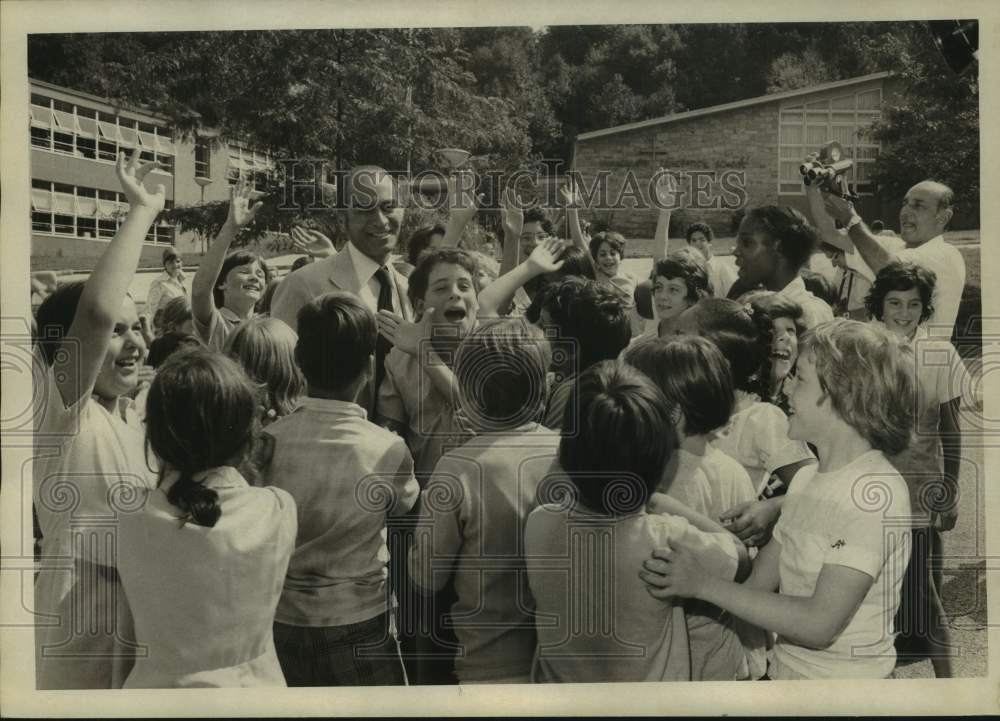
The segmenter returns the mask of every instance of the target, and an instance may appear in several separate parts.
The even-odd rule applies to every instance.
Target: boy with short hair
[[[409,451],[400,437],[368,421],[356,399],[369,380],[376,336],[376,319],[354,294],[333,291],[302,306],[297,317],[299,335],[294,355],[307,381],[306,396],[294,412],[270,425],[266,434],[274,439],[274,452],[263,474],[264,484],[283,488],[295,498],[298,511],[298,536],[275,617],[274,636],[279,659],[288,686],[387,685],[403,683],[402,665],[390,632],[386,584],[388,553],[386,545],[386,516],[405,513],[414,505],[419,492]]]
[[[438,592],[453,580],[456,598],[452,608],[452,623],[461,651],[455,663],[459,683],[527,683],[535,646],[535,622],[525,572],[523,549],[524,525],[536,502],[539,484],[551,472],[560,436],[536,423],[545,399],[545,374],[549,361],[549,346],[540,329],[520,319],[490,321],[467,337],[457,352],[456,369],[464,414],[478,434],[458,449],[444,453],[421,497],[422,517],[410,555],[410,574],[416,585],[428,593]]]

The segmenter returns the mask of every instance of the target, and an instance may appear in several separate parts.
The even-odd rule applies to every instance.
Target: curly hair
[[[830,400],[836,414],[870,443],[871,447],[890,455],[898,454],[909,445],[914,421],[914,402],[915,384],[913,351],[902,339],[883,328],[869,323],[840,318],[820,324],[807,332],[802,340],[800,357],[808,357],[814,364],[822,391]]]
[[[883,319],[884,301],[890,291],[904,291],[916,288],[919,293],[923,306],[919,323],[923,323],[934,314],[934,307],[932,301],[937,276],[934,271],[912,262],[900,261],[893,261],[880,270],[865,299],[866,308],[872,317],[879,321]]]
[[[687,289],[686,298],[689,304],[693,304],[713,294],[705,265],[703,261],[691,251],[685,249],[671,253],[665,258],[657,260],[650,275],[650,279],[655,284],[656,277],[663,277],[667,279],[680,279],[684,281]]]
[[[613,251],[624,257],[626,242],[625,237],[620,233],[612,231],[602,231],[593,235],[589,243],[589,248],[592,259],[596,260],[602,243],[607,243]]]
[[[799,211],[785,206],[765,205],[750,210],[746,216],[759,224],[764,233],[775,243],[775,249],[796,270],[804,267],[818,246],[818,234]]]

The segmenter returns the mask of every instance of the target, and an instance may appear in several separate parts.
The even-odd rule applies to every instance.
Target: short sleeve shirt
[[[797,473],[789,490],[772,538],[781,544],[779,570],[781,595],[812,597],[821,571],[826,564],[845,566],[869,575],[874,581],[851,620],[828,648],[807,648],[779,635],[774,651],[778,668],[789,668],[793,674],[813,678],[886,678],[895,666],[893,619],[899,604],[902,580],[909,558],[909,497],[902,477],[880,451],[872,450],[834,472],[819,473],[816,466],[805,467]]]

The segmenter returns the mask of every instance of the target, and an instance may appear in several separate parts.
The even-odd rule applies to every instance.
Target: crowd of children
[[[128,292],[146,231],[163,207],[163,193],[142,186],[154,165],[134,157],[116,166],[130,212],[87,282],[58,287],[37,312],[39,378],[34,495],[43,561],[35,585],[37,612],[62,622],[36,627],[38,688],[90,688],[283,685],[300,686],[889,677],[899,654],[930,656],[939,676],[951,675],[951,652],[940,600],[941,533],[954,527],[961,440],[958,417],[971,385],[954,347],[921,330],[933,310],[935,274],[911,262],[891,262],[874,274],[864,303],[871,322],[843,318],[805,288],[801,273],[821,238],[797,211],[764,205],[746,214],[736,246],[737,278],[712,259],[710,227],[691,225],[686,249],[667,254],[668,212],[661,212],[649,284],[651,319],[641,317],[641,282],[621,270],[626,238],[608,229],[588,238],[567,191],[569,244],[551,236],[544,213],[505,201],[503,272],[455,244],[474,210],[417,232],[404,270],[374,269],[375,287],[330,277],[318,259],[272,285],[271,271],[259,256],[229,246],[258,210],[246,185],[233,187],[228,219],[195,275],[190,303],[180,294],[158,305],[151,344]],[[296,228],[295,242],[320,260],[338,254],[320,233]],[[178,263],[165,255],[165,287],[176,281]],[[276,313],[260,302],[271,285]],[[859,316],[851,300],[840,315]],[[152,381],[139,384],[144,362]]]

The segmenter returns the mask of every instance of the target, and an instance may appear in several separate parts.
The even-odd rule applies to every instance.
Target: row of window
[[[804,194],[799,168],[804,157],[810,153],[817,152],[828,141],[835,140],[843,146],[845,157],[853,160],[854,166],[848,178],[860,195],[872,195],[875,189],[871,179],[871,171],[879,152],[879,143],[866,132],[872,122],[880,118],[881,88],[800,105],[782,106],[779,117],[779,192],[783,194]]]
[[[84,187],[33,179],[31,193],[32,217],[32,231],[36,233],[63,235],[85,238],[113,238],[128,211],[128,202],[123,193],[113,191]],[[152,226],[146,236],[146,242],[174,244],[175,228],[162,220]],[[172,200],[165,203],[165,210],[173,207]]]

